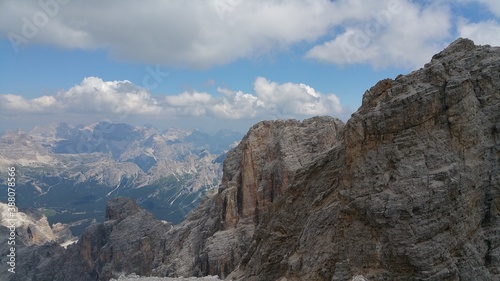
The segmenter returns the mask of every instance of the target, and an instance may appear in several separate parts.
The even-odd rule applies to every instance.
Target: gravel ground
[[[125,277],[121,277],[118,279],[112,279],[109,281],[218,281],[222,280],[217,277],[219,276],[210,276],[198,278],[194,277],[184,278],[180,277],[180,278],[158,277],[142,277],[135,275],[130,275]]]

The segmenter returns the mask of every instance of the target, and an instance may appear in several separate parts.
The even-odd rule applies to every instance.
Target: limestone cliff
[[[16,236],[17,243],[24,245],[38,245],[50,242],[55,242],[64,245],[70,244],[76,241],[76,237],[73,237],[68,225],[58,223],[50,226],[46,216],[45,215],[19,211],[19,209],[15,206],[13,212],[8,205],[4,203],[0,203],[0,227],[9,228],[12,224],[16,225]],[[3,243],[2,246],[6,246]],[[0,238],[4,239],[5,237]]]
[[[274,204],[255,232],[255,242],[239,268],[232,276],[241,280],[347,280],[360,275],[369,280],[500,280],[500,47],[476,46],[471,40],[459,39],[433,58],[425,67],[408,75],[381,81],[364,94],[362,106],[350,119],[340,134],[338,141],[328,154],[302,169],[294,179],[292,184]]]
[[[344,124],[338,119],[330,117],[315,117],[301,122],[293,120],[264,121],[253,126],[237,147],[229,152],[224,163],[222,183],[215,194],[209,194],[181,225],[174,228],[166,240],[164,252],[165,253],[153,274],[161,276],[196,276],[213,274],[224,277],[234,270],[250,246],[255,227],[259,222],[259,218],[268,208],[291,184],[297,170],[307,165],[336,142],[338,133]]]
[[[25,256],[18,266],[26,271],[15,276],[13,280],[105,280],[134,273],[139,275],[168,277],[218,275],[229,280],[474,280],[500,280],[500,47],[477,46],[470,40],[458,39],[422,68],[407,75],[381,81],[364,94],[362,105],[344,126],[337,118],[319,117],[303,121],[265,121],[254,126],[235,149],[227,154],[221,186],[207,195],[183,223],[173,227],[155,219],[131,200],[120,198],[109,202],[104,224],[93,224],[78,242],[65,250],[56,244],[21,248],[19,254]]]
[[[55,243],[49,243],[41,245],[17,246],[17,270],[16,274],[0,272],[0,280],[72,280],[76,281],[109,280],[113,277],[117,277],[123,274],[134,273],[142,275],[150,275],[152,270],[152,263],[155,257],[159,256],[160,243],[162,243],[164,236],[171,228],[170,224],[162,221],[156,220],[153,215],[141,208],[136,202],[129,198],[117,197],[108,202],[106,210],[106,219],[104,223],[93,224],[87,228],[76,244],[70,245],[65,249]],[[4,230],[0,228],[0,233]]]

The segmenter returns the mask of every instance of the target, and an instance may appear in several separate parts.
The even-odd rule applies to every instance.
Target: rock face
[[[38,245],[50,242],[64,243],[73,241],[76,239],[69,230],[69,226],[61,223],[55,224],[51,227],[49,224],[46,216],[22,212],[15,208],[15,212],[11,212],[8,205],[4,203],[0,203],[0,225],[8,229],[12,224],[16,224],[16,230],[18,243],[22,243],[24,245]]]
[[[77,244],[79,253],[86,263],[89,269],[88,273],[92,278],[100,280],[108,280],[121,272],[127,273],[132,272],[137,274],[146,276],[151,274],[153,260],[158,255],[163,236],[170,230],[171,224],[156,220],[151,214],[140,207],[136,202],[129,198],[118,197],[109,201],[106,210],[106,220],[104,223],[91,225],[85,232]]]
[[[338,133],[345,123],[338,119],[327,117],[317,117],[300,122],[294,120],[278,121],[265,121],[253,126],[237,148],[233,150],[224,163],[222,183],[219,189],[221,202],[216,202],[221,208],[222,221],[226,227],[235,227],[240,220],[250,219],[257,223],[259,222],[259,215],[278,197],[285,191],[292,182],[295,172],[309,163],[335,143]]]
[[[228,150],[241,140],[243,134],[222,130],[212,136],[196,130],[169,129],[162,130],[149,126],[133,126],[125,124],[103,122],[74,126],[62,123],[34,128],[31,132],[9,131],[0,136],[0,168],[4,170],[11,166],[16,166],[22,174],[16,184],[19,188],[16,194],[24,199],[18,202],[20,208],[46,208],[56,212],[48,221],[64,221],[71,225],[73,232],[78,236],[95,219],[102,221],[103,216],[100,212],[105,208],[105,202],[113,197],[124,196],[136,199],[139,204],[157,216],[179,224],[208,189],[218,187],[222,176],[222,161]],[[99,213],[87,211],[98,209]]]
[[[136,202],[129,198],[117,197],[108,202],[106,212],[106,219],[104,223],[94,224],[87,228],[76,244],[70,245],[65,250],[56,243],[49,243],[41,245],[17,245],[18,262],[16,275],[5,271],[0,273],[0,279],[5,280],[109,280],[114,277],[129,273],[134,273],[145,276],[151,275],[153,261],[155,257],[159,256],[160,244],[164,242],[164,236],[171,229],[171,225],[167,222],[156,220],[153,215],[141,208]],[[3,236],[6,228],[0,227]],[[8,232],[2,237],[8,237]]]
[[[424,68],[407,75],[381,81],[365,93],[362,106],[347,123],[336,144],[327,154],[300,171],[282,197],[275,201],[268,215],[263,218],[256,230],[252,247],[233,276],[242,280],[347,280],[360,275],[370,280],[500,280],[500,47],[476,46],[471,40],[459,39],[433,58]]]
[[[176,227],[168,237],[164,252],[165,256],[154,272],[157,276],[190,276],[217,275],[224,277],[234,270],[251,244],[255,226],[259,224],[261,216],[268,208],[291,184],[297,170],[307,165],[336,142],[338,133],[343,126],[342,120],[330,117],[316,117],[300,122],[295,120],[265,121],[253,126],[237,147],[228,153],[223,169],[223,179],[217,193],[208,195],[180,226]]]
[[[174,227],[155,219],[130,199],[121,198],[110,200],[106,212],[106,222],[89,227],[79,241],[65,250],[56,244],[24,247],[18,253],[25,256],[18,266],[24,271],[10,280],[107,280],[134,273],[139,275],[169,277],[216,275],[231,280],[500,280],[500,47],[474,46],[471,40],[459,39],[433,58],[425,67],[408,75],[381,81],[364,94],[362,106],[345,125],[335,118],[320,117],[302,121],[283,121],[263,122],[254,126],[225,160],[223,180],[218,189],[210,191],[184,222]]]

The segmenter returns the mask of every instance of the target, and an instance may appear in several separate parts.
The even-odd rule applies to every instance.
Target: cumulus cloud
[[[60,106],[55,97],[51,96],[44,96],[30,100],[28,100],[21,96],[9,94],[0,95],[0,100],[1,108],[5,111],[10,111],[33,112],[47,112],[47,111],[60,109]]]
[[[500,46],[500,22],[493,20],[479,22],[475,23],[471,23],[464,19],[459,22],[457,29],[460,37],[468,38],[472,40],[477,44],[485,45],[486,44]]]
[[[232,62],[237,59],[257,56],[271,51],[285,49],[299,42],[318,44],[317,40],[327,37],[331,39],[314,47],[307,53],[307,57],[340,64],[367,62],[376,66],[383,66],[392,63],[418,65],[441,47],[436,42],[447,36],[450,27],[448,11],[431,6],[424,8],[407,0],[364,1],[360,0],[342,1],[314,0],[257,0],[253,1],[233,0],[195,0],[191,1],[175,0],[166,1],[156,0],[145,2],[126,0],[118,2],[93,0],[85,1],[56,0],[20,2],[15,0],[4,0],[0,12],[0,33],[12,40],[14,49],[28,43],[43,43],[70,48],[92,49],[105,48],[116,59],[197,67],[205,67]],[[498,4],[492,0],[483,0],[494,9]],[[343,28],[344,32],[337,34],[331,31]],[[354,54],[345,54],[352,51],[348,45],[354,45]],[[48,6],[39,3],[53,3]]]
[[[467,5],[473,3],[481,3],[492,15],[492,17],[484,19],[480,21],[475,21],[472,19],[468,19],[462,16],[457,17],[456,26],[458,36],[471,39],[477,44],[500,46],[500,1],[496,0],[457,0],[459,3]],[[482,15],[488,15],[483,10]],[[446,2],[451,2],[450,0]]]
[[[169,115],[176,116],[196,116],[196,117],[205,115],[207,112],[207,108],[212,102],[212,96],[207,93],[191,92],[185,92],[178,95],[165,97],[164,101],[165,106],[164,108],[168,113]]]
[[[232,91],[228,89],[219,88],[216,90],[224,96],[211,106],[211,110],[216,117],[221,118],[230,119],[253,118],[261,114],[265,111],[265,106],[264,102],[254,95],[245,93],[241,91]]]
[[[61,91],[53,96],[44,96],[29,100],[17,95],[8,94],[0,96],[0,109],[4,112],[59,114],[71,114],[128,115],[154,116],[163,118],[192,117],[210,117],[222,119],[240,119],[260,117],[267,118],[279,118],[302,117],[318,115],[338,115],[342,113],[342,107],[338,98],[333,94],[323,94],[316,91],[310,86],[300,83],[286,83],[280,84],[270,81],[263,77],[257,78],[254,83],[254,93],[246,93],[218,87],[218,95],[194,91],[159,97],[153,97],[146,89],[139,87],[128,81],[105,81],[96,77],[87,77],[79,84],[65,91]]]
[[[383,1],[366,3],[361,9],[369,11],[369,16],[360,18],[344,26],[344,32],[338,34],[335,38],[312,48],[305,56],[309,58],[341,65],[366,63],[376,68],[391,66],[409,67],[413,68],[421,66],[435,53],[444,47],[442,39],[449,36],[452,25],[450,20],[451,14],[446,6],[432,5],[423,7],[411,2],[387,0]]]
[[[144,89],[136,86],[128,80],[120,81],[103,81],[102,79],[94,77],[86,77],[82,83],[71,88],[67,91],[63,91],[57,94],[55,98],[58,102],[64,106],[66,110],[77,111],[81,111],[85,113],[100,112],[107,112],[117,114],[136,114],[159,113],[161,109],[157,104],[157,101]]]
[[[280,84],[269,81],[263,77],[258,77],[254,84],[254,90],[256,95],[270,113],[278,115],[322,115],[335,113],[340,115],[342,108],[339,99],[333,94],[324,95],[316,91],[311,87],[304,84],[289,83]]]
[[[86,113],[94,113],[105,112],[111,114],[137,114],[158,113],[162,110],[157,104],[156,100],[144,89],[138,87],[128,81],[103,81],[102,79],[94,77],[88,77],[83,80],[81,84],[75,86],[66,91],[62,91],[53,96],[44,96],[29,100],[17,95],[8,94],[4,95],[0,95],[1,108],[6,111],[28,112],[35,113],[52,113],[63,112]]]
[[[325,33],[331,20],[328,12],[331,5],[328,0],[250,1],[228,0],[195,0],[191,1],[177,0],[152,0],[147,2],[127,0],[117,2],[92,0],[84,1],[51,0],[43,1],[26,1],[21,4],[16,0],[4,0],[0,12],[0,33],[10,38],[15,38],[14,48],[20,48],[26,43],[45,43],[70,48],[92,49],[105,48],[115,58],[143,62],[204,67],[231,62],[239,58],[255,56],[276,48],[285,48],[290,44],[306,40],[314,40]],[[48,8],[41,3],[53,3]]]
[[[343,113],[343,109],[339,99],[335,94],[322,94],[306,84],[289,82],[281,84],[268,80],[263,77],[258,77],[254,83],[254,93],[250,94],[239,91],[232,91],[228,89],[218,88],[218,92],[224,94],[223,98],[215,99],[209,108],[210,112],[217,117],[230,119],[251,118],[259,116],[270,118],[296,118],[319,115],[333,115],[338,116]]]
[[[114,59],[138,62],[203,68],[226,64],[242,58],[248,58],[288,49],[295,44],[304,43],[312,46],[305,56],[311,59],[342,65],[363,63],[378,67],[394,66],[419,67],[454,38],[453,30],[457,23],[451,11],[453,5],[468,3],[473,0],[452,0],[430,1],[394,0],[368,1],[364,0],[335,1],[323,0],[191,0],[151,0],[147,2],[130,0],[116,1],[102,1],[94,0],[80,1],[58,0],[30,1],[4,0],[0,2],[0,36],[10,40],[14,49],[18,50],[27,44],[40,43],[66,48],[91,49],[105,49]],[[500,16],[500,0],[479,0],[493,15]],[[497,40],[495,34],[484,33],[481,38],[485,41]]]
[[[496,17],[500,17],[500,1],[496,0],[480,0],[478,1],[486,5],[493,14],[495,14]]]

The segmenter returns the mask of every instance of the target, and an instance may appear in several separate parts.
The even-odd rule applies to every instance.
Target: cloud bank
[[[270,81],[263,77],[258,77],[254,83],[254,93],[247,93],[221,88],[217,88],[218,94],[194,91],[184,92],[176,95],[160,96],[152,96],[149,91],[126,80],[122,81],[104,81],[100,78],[94,77],[87,77],[79,84],[67,90],[59,92],[52,96],[44,96],[33,99],[27,99],[17,95],[8,94],[0,95],[0,110],[5,113],[30,114],[40,113],[57,115],[64,114],[97,114],[113,116],[126,115],[135,115],[166,118],[201,117],[208,117],[220,119],[242,119],[259,117],[268,118],[299,118],[317,115],[340,115],[343,111],[342,106],[337,96],[333,94],[324,94],[316,91],[310,86],[300,83],[286,83],[280,84]]]
[[[298,43],[304,43],[311,47],[304,54],[305,58],[341,65],[356,64],[368,64],[376,68],[391,66],[419,67],[431,56],[459,36],[465,36],[482,43],[497,44],[500,12],[500,2],[496,0],[478,0],[480,4],[494,17],[484,22],[469,22],[462,20],[452,13],[452,5],[467,5],[471,0],[414,1],[408,0],[392,0],[370,1],[357,0],[343,1],[313,0],[256,0],[252,1],[236,0],[152,0],[147,2],[130,0],[114,1],[97,1],[52,0],[30,1],[4,0],[0,2],[0,36],[9,40],[14,50],[19,51],[28,44],[47,44],[65,48],[90,50],[97,49],[106,49],[113,58],[120,60],[198,68],[206,68],[229,63],[242,58],[249,58],[287,50]]]

